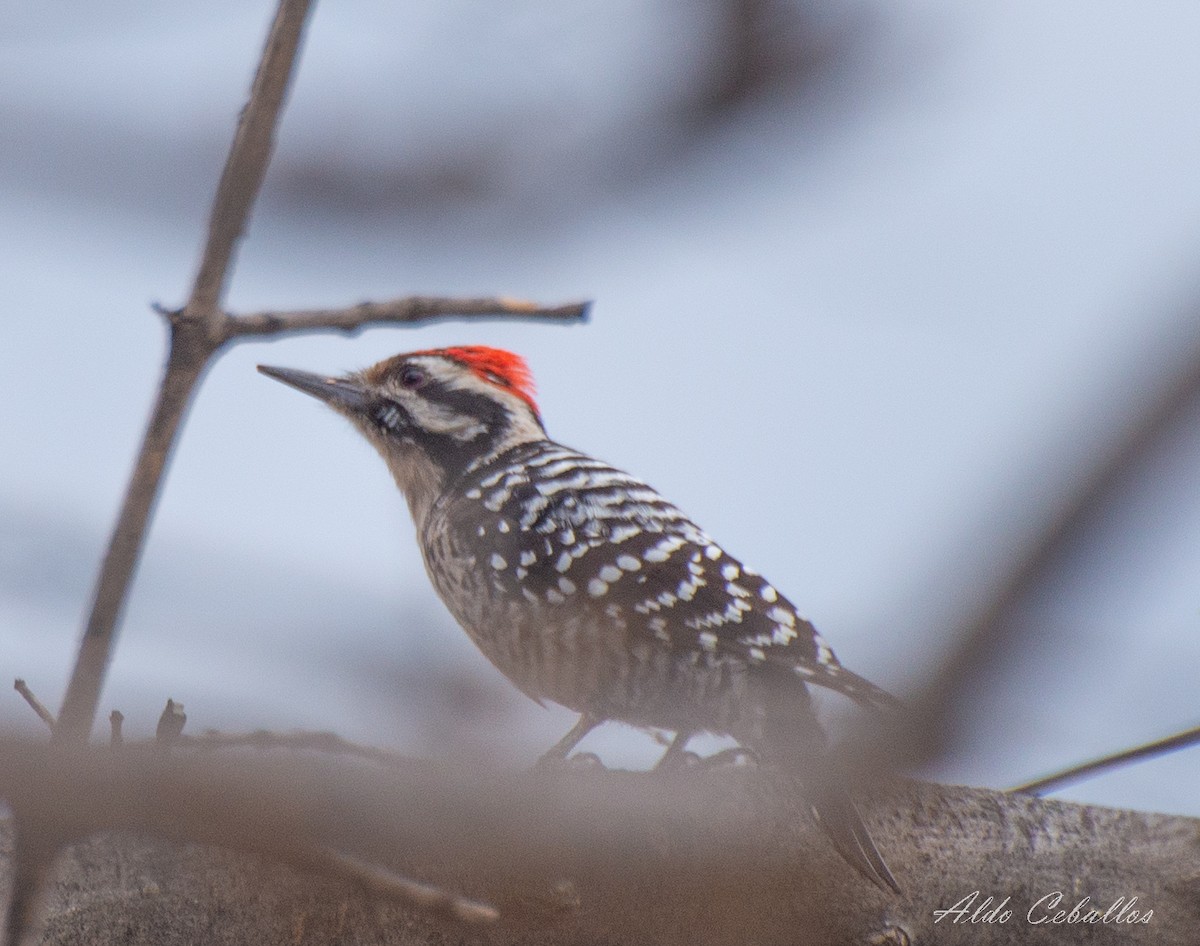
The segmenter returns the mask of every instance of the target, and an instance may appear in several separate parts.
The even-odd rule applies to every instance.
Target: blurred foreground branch
[[[675,776],[614,772],[519,773],[456,769],[419,761],[391,769],[311,758],[244,755],[165,756],[152,751],[54,750],[30,741],[0,738],[0,789],[20,819],[34,818],[68,841],[102,835],[67,849],[47,888],[50,941],[110,940],[119,930],[129,943],[183,944],[196,938],[262,943],[479,943],[479,927],[461,927],[450,910],[437,919],[401,906],[372,910],[343,884],[373,893],[369,877],[395,871],[494,905],[500,917],[487,942],[723,944],[744,943],[1153,943],[1159,946],[1191,944],[1200,918],[1200,821],[1123,812],[993,792],[896,781],[864,797],[866,816],[906,890],[903,898],[888,898],[855,876],[824,841],[800,800],[785,796],[766,774],[743,768]],[[330,858],[358,872],[333,883],[229,852],[259,854],[330,877],[329,867],[304,854],[316,845],[338,852]],[[1009,919],[970,923],[966,917],[987,898],[1008,899]],[[1085,897],[1108,922],[1053,922]],[[131,831],[223,849],[166,845],[121,833]]]

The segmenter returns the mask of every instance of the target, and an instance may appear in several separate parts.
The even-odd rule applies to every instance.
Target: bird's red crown
[[[526,362],[521,356],[505,350],[484,346],[459,346],[440,349],[420,351],[412,354],[446,357],[463,365],[484,381],[510,391],[530,406],[536,416],[540,414],[534,398],[535,388],[532,374]]]

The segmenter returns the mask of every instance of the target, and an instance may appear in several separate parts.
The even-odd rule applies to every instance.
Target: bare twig
[[[294,865],[348,883],[369,895],[411,905],[432,915],[474,924],[494,922],[500,918],[500,912],[493,906],[454,894],[436,886],[421,883],[380,867],[326,848],[313,848],[291,859]]]
[[[1130,762],[1142,761],[1200,743],[1200,727],[1195,727],[1161,739],[1099,758],[1023,783],[1008,790],[1012,792],[1041,795]]]
[[[177,703],[172,699],[168,699],[165,707],[157,723],[155,739],[156,746],[161,750],[165,751],[178,743],[187,719],[183,704]]]
[[[170,700],[159,719],[154,737],[147,740],[136,740],[126,743],[123,736],[124,715],[115,710],[109,715],[112,747],[127,745],[134,750],[150,747],[165,747],[202,752],[238,749],[251,749],[260,751],[283,750],[294,752],[311,752],[348,757],[393,768],[413,764],[413,757],[401,753],[350,741],[330,731],[302,731],[283,733],[261,730],[244,733],[225,733],[209,730],[197,735],[184,734],[182,730],[187,718],[182,704]]]
[[[32,692],[23,679],[18,678],[14,682],[14,689],[25,699],[28,704],[53,732],[55,725],[55,720],[53,715]]]
[[[586,303],[546,307],[518,300],[494,298],[456,300],[417,296],[385,303],[365,303],[348,309],[258,313],[239,318],[220,308],[236,249],[271,155],[275,131],[312,0],[281,0],[260,64],[214,199],[203,257],[189,300],[181,310],[158,309],[170,326],[170,344],[166,370],[95,588],[92,607],[54,733],[55,742],[85,743],[92,728],[105,675],[112,656],[119,621],[167,463],[193,393],[210,362],[232,341],[306,331],[332,330],[353,332],[368,324],[427,322],[457,316],[498,316],[574,322],[586,318]]]
[[[171,447],[199,375],[202,361],[185,360],[176,344],[178,337],[173,332],[170,361],[98,577],[91,611],[54,734],[55,741],[80,743],[87,740],[94,719],[100,692],[113,649],[118,621],[141,549],[145,531]]]
[[[220,303],[232,269],[232,261],[263,180],[273,152],[277,127],[311,6],[311,0],[281,0],[252,87],[249,100],[240,117],[234,139],[215,194],[202,261],[185,312],[185,318],[200,318],[215,328],[221,320]]]
[[[245,748],[264,750],[283,749],[302,752],[307,751],[335,755],[342,755],[388,766],[397,766],[412,762],[411,757],[387,750],[352,742],[329,731],[309,732],[277,733],[265,730],[258,730],[250,733],[240,734],[228,734],[212,731],[207,731],[198,736],[182,735],[177,742],[178,747],[200,750],[211,750]]]
[[[281,0],[258,69],[249,102],[243,111],[214,202],[204,253],[189,301],[179,317],[171,320],[171,343],[165,377],[97,581],[92,608],[53,738],[60,742],[81,743],[87,740],[95,717],[100,691],[111,657],[119,618],[140,553],[147,523],[159,490],[161,477],[193,391],[208,362],[222,342],[219,329],[224,316],[219,307],[234,252],[269,161],[273,136],[310,7],[310,0]]]
[[[354,334],[371,325],[427,323],[450,318],[475,317],[535,318],[539,320],[574,322],[586,320],[590,303],[578,302],[549,307],[523,300],[500,297],[465,298],[460,299],[424,296],[412,296],[379,303],[366,302],[342,309],[323,309],[253,313],[230,318],[227,326],[233,340],[256,336],[276,336],[300,332],[335,331]]]

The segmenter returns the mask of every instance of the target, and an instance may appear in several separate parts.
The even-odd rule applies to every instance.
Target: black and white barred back
[[[678,509],[641,480],[546,439],[518,445],[458,478],[435,502],[422,531],[421,544],[429,574],[441,598],[487,657],[528,695],[596,716],[669,729],[703,729],[753,741],[761,739],[763,705],[755,684],[784,667],[802,681],[828,687],[874,709],[893,704],[890,695],[842,667],[823,638],[770,583],[727,553]]]

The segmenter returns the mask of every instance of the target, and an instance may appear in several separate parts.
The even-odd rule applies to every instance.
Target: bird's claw
[[[752,750],[739,746],[734,746],[720,751],[710,756],[698,759],[694,765],[694,768],[707,770],[755,766],[759,764],[758,758]]]
[[[606,771],[606,766],[596,753],[584,751],[568,756],[546,754],[539,758],[534,767],[537,771],[583,772],[592,771]]]
[[[654,767],[653,771],[670,774],[685,770],[694,768],[703,761],[697,753],[684,750],[685,751],[667,752]]]

